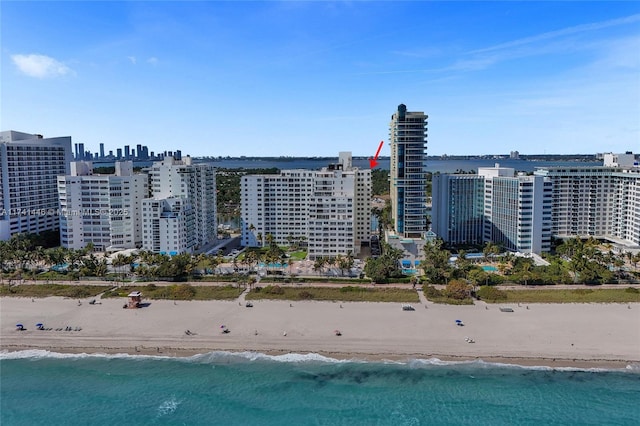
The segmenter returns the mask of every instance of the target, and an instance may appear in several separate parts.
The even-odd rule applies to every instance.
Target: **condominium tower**
[[[409,238],[421,238],[427,230],[426,184],[427,180],[426,162],[427,122],[428,116],[421,112],[408,112],[405,105],[401,104],[392,116],[390,126],[390,145],[391,149],[390,170],[390,190],[394,228],[395,233],[399,236]]]
[[[640,169],[633,153],[619,154],[604,154],[603,166],[594,166],[546,167],[537,169],[535,174],[549,178],[553,184],[552,233],[559,238],[574,237],[595,237],[630,246],[640,246]]]
[[[308,254],[310,259],[335,256],[339,254],[358,254],[363,243],[368,243],[371,224],[370,212],[371,208],[371,170],[352,167],[351,153],[341,151],[338,163],[330,165],[319,171],[303,170],[285,170],[273,175],[246,175],[241,180],[242,228],[242,246],[257,246],[264,245],[269,235],[276,244],[290,244],[294,241],[305,241],[308,246]]]
[[[13,131],[2,131],[0,135],[0,163],[1,167],[0,180],[0,240],[7,240],[13,235],[19,233],[40,233],[44,231],[53,231],[59,229],[57,182],[57,175],[68,175],[72,158],[71,137],[44,138],[43,136]]]
[[[180,161],[169,156],[158,162],[154,162],[149,171],[151,197],[143,200],[142,207],[142,231],[143,247],[150,251],[172,255],[184,252],[192,252],[206,248],[216,242],[217,238],[216,195],[215,168],[207,164],[194,164],[188,155]]]
[[[432,230],[444,241],[451,244],[482,244],[484,239],[484,177],[476,175],[462,174],[458,175],[444,174],[433,174],[432,179]]]
[[[492,168],[478,168],[478,175],[484,178],[485,186],[484,213],[484,241],[494,243],[502,246],[508,250],[526,253],[533,253],[537,254],[550,251],[551,245],[551,218],[552,184],[550,180],[540,176],[528,176],[521,174],[515,175],[514,168],[504,168],[497,165]]]
[[[81,249],[90,243],[99,251],[138,248],[142,246],[141,218],[141,202],[148,194],[148,175],[133,173],[133,163],[129,161],[115,163],[115,175],[93,174],[93,167],[91,162],[80,161],[71,163],[71,173],[66,176],[58,176],[58,191],[61,211],[60,222],[61,245],[66,248]]]
[[[437,174],[433,176],[432,230],[446,242],[453,244],[480,244],[486,242],[492,242],[512,251],[537,254],[550,250],[552,185],[550,180],[541,176],[528,176],[515,173],[515,169],[497,166],[478,169],[478,175],[461,175]]]

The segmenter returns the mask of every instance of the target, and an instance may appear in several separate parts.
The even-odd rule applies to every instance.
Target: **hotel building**
[[[352,167],[351,153],[341,151],[338,162],[319,171],[303,170],[285,170],[273,175],[243,175],[241,183],[242,226],[242,246],[260,246],[265,244],[269,234],[277,244],[288,245],[293,240],[307,240],[309,259],[313,259],[351,253],[357,255],[363,243],[368,244],[371,224],[371,171]]]
[[[142,246],[141,220],[141,200],[148,196],[148,176],[144,174],[134,174],[132,161],[115,162],[115,175],[93,175],[93,167],[91,162],[71,162],[71,173],[66,176],[58,176],[57,182],[60,207],[60,228],[61,246],[72,249],[81,249],[91,242],[96,250],[102,251],[138,248]]]
[[[71,137],[44,138],[43,136],[13,131],[2,131],[0,135],[0,163],[1,167],[0,180],[0,240],[8,240],[16,233],[40,233],[44,231],[53,231],[59,229],[57,182],[57,176],[69,174],[70,164],[72,160]]]
[[[390,192],[395,235],[405,238],[422,238],[427,230],[426,184],[427,180],[426,159],[427,127],[428,116],[421,112],[408,112],[405,105],[401,104],[392,116],[390,126],[390,146],[391,150],[390,167]]]
[[[194,164],[190,156],[178,161],[172,157],[167,157],[161,161],[156,162],[148,169],[151,197],[142,201],[142,234],[143,248],[154,252],[172,255],[184,252],[192,252],[203,249],[215,243],[217,238],[216,195],[215,167],[205,164]]]

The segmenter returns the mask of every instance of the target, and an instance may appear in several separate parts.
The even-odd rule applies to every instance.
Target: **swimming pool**
[[[495,266],[487,265],[483,265],[482,268],[485,272],[494,272],[498,270]]]
[[[260,262],[262,263],[259,263],[259,267],[279,268],[288,266],[288,264],[284,263],[285,264],[277,263],[269,263],[268,265],[264,263]]]

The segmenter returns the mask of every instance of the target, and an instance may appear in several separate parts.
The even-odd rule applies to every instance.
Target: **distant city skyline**
[[[112,147],[144,145],[158,153],[179,149],[190,156],[333,156],[335,152],[348,149],[356,156],[373,156],[381,139],[386,142],[379,155],[390,156],[388,126],[398,103],[429,114],[429,155],[542,154],[583,154],[638,151],[640,135],[640,41],[640,2],[145,2],[3,2],[0,22],[2,41],[1,79],[2,129],[41,134],[47,137],[70,136],[92,153]],[[38,30],[25,31],[25,24]]]

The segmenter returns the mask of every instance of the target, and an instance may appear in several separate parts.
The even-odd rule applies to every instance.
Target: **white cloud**
[[[45,55],[33,54],[25,55],[17,54],[10,57],[21,72],[29,76],[42,79],[43,78],[63,76],[69,74],[73,74],[73,70],[55,59]]]
[[[129,59],[131,63],[135,65],[137,61],[136,57],[134,56],[128,56],[128,60]]]
[[[544,33],[503,43],[493,46],[473,51],[469,53],[482,53],[512,48],[566,36],[576,34],[604,29],[623,25],[636,24],[640,19],[640,13],[626,17],[593,23],[579,25],[558,30]]]
[[[152,65],[156,65],[158,63],[158,59],[155,57],[151,57],[147,59],[147,62]]]

